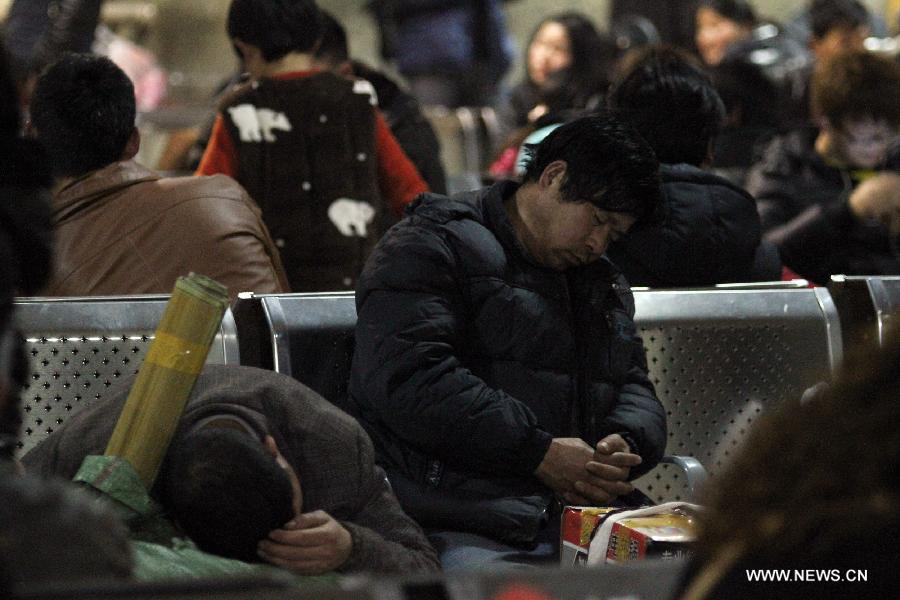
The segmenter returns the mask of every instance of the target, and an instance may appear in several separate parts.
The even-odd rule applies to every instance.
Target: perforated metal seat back
[[[721,471],[762,411],[786,399],[799,399],[805,389],[822,380],[829,380],[842,352],[837,314],[826,289],[807,289],[668,291],[637,291],[635,321],[646,348],[650,376],[668,415],[669,440],[665,454],[693,456],[701,462],[712,476]],[[656,500],[688,500],[682,473],[670,465],[661,465],[637,481],[637,485]]]
[[[27,385],[22,391],[23,423],[19,453],[23,454],[38,444],[68,418],[86,405],[102,397],[106,389],[119,378],[136,373],[142,363],[168,300],[168,296],[134,296],[101,298],[19,298],[15,304],[16,325],[25,339],[25,346],[30,365]],[[228,310],[211,348],[207,362],[214,364],[240,364],[233,316]]]

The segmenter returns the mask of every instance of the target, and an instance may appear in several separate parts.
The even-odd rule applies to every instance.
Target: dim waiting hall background
[[[549,599],[888,598],[900,582],[900,172],[900,0],[143,0],[0,0],[0,598],[324,598],[490,600]]]

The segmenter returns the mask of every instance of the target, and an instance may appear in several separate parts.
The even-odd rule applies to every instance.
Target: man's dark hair
[[[811,99],[813,114],[827,118],[832,126],[840,128],[852,121],[883,120],[893,127],[900,127],[900,66],[893,60],[865,51],[851,51],[843,53],[816,67],[811,86]]]
[[[170,448],[161,476],[161,501],[171,517],[202,550],[221,556],[258,563],[257,544],[273,530],[281,527],[294,517],[292,487],[288,475],[266,451],[262,443],[250,434],[223,428],[205,428],[177,438]]]
[[[608,97],[608,105],[618,116],[635,127],[653,148],[660,162],[669,164],[688,163],[698,167],[709,157],[709,145],[718,133],[725,115],[724,105],[708,77],[686,53],[670,47],[651,47],[639,51],[613,84]]]
[[[349,60],[349,53],[347,35],[345,29],[335,17],[325,10],[321,11],[323,31],[319,46],[315,52],[315,58],[334,67]]]
[[[703,0],[699,6],[711,9],[724,17],[741,25],[749,27],[754,27],[758,22],[756,14],[754,10],[750,4],[744,0]]]
[[[37,81],[31,103],[31,119],[38,139],[50,157],[54,173],[59,176],[79,176],[120,160],[135,126],[136,109],[133,85],[124,72],[109,59],[101,56],[84,54],[68,54],[47,69]]]
[[[308,53],[314,50],[322,35],[321,12],[314,0],[233,0],[229,10],[227,22],[227,33],[231,39],[239,39],[260,49],[265,60],[271,62],[279,59],[292,52]]]
[[[869,12],[863,4],[857,0],[812,0],[809,9],[810,30],[813,38],[820,39],[824,37],[832,30],[838,28],[854,29],[869,24],[870,18]]]
[[[603,111],[594,115],[580,118],[559,127],[537,145],[529,145],[525,148],[528,158],[523,177],[524,182],[536,182],[549,164],[559,159],[567,164],[566,178],[561,189],[563,200],[578,202],[588,201],[599,208],[610,211],[630,213],[640,220],[655,220],[661,208],[659,165],[650,146],[633,128]]]

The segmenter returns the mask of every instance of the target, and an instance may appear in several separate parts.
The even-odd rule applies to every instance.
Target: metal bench
[[[169,297],[165,295],[148,296],[95,297],[83,298],[18,298],[15,303],[15,323],[25,340],[30,366],[28,383],[22,391],[23,422],[19,453],[23,454],[38,444],[67,418],[92,401],[101,397],[105,389],[117,378],[137,372],[152,339]],[[207,362],[217,364],[240,364],[234,319],[229,309],[213,343]]]
[[[669,440],[666,454],[689,456],[699,459],[711,476],[720,471],[763,410],[786,399],[798,399],[805,389],[822,380],[828,380],[843,357],[839,319],[827,289],[807,289],[794,286],[762,287],[747,289],[719,289],[635,291],[636,325],[645,345],[651,380],[668,414]],[[656,500],[689,500],[692,491],[680,470],[662,464],[636,482]]]
[[[291,376],[309,387],[340,408],[345,409],[351,364],[355,341],[354,334],[357,317],[353,292],[266,294],[242,293],[233,307],[238,331],[242,364],[273,370]]]
[[[888,330],[900,326],[900,276],[851,276],[837,275],[832,277],[828,287],[838,311],[842,325],[843,341],[846,348],[858,348],[873,351],[885,344]]]

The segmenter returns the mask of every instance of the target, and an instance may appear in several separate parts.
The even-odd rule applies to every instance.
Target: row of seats
[[[722,467],[762,410],[786,398],[796,398],[817,381],[830,379],[848,343],[878,343],[900,304],[900,278],[846,278],[835,278],[830,288],[807,288],[804,281],[682,290],[635,290],[636,312],[635,320],[646,347],[650,374],[669,417],[668,454],[695,457],[713,477]],[[29,384],[23,392],[24,421],[21,454],[38,444],[61,422],[101,395],[116,378],[135,372],[141,364],[167,301],[167,296],[132,296],[111,298],[19,299],[16,303],[17,325],[25,338],[31,364]],[[345,406],[356,319],[353,293],[255,295],[243,294],[225,316],[207,362],[251,365],[275,370],[298,379],[338,406]],[[679,468],[663,463],[636,483],[656,501],[691,499],[694,482]]]

